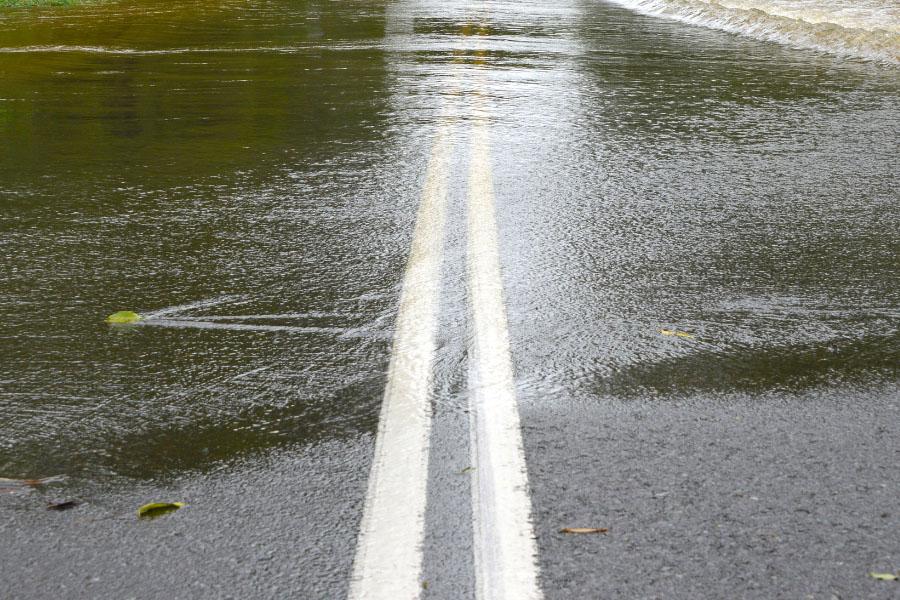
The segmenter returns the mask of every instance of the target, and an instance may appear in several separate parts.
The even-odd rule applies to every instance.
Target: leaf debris
[[[20,479],[0,478],[0,493],[14,493],[18,491],[29,491],[45,485],[64,481],[67,478],[63,475],[58,475],[42,478]]]
[[[157,502],[143,505],[138,509],[137,514],[139,518],[152,519],[169,513],[179,509],[186,504],[182,502]]]
[[[658,332],[665,336],[672,336],[689,339],[695,339],[695,335],[682,331],[675,330],[669,329],[659,329]]]
[[[142,319],[141,315],[132,311],[119,311],[110,315],[106,318],[106,322],[112,324],[129,324],[138,322]]]
[[[567,534],[604,534],[608,533],[608,528],[594,528],[572,527],[568,527],[560,529],[560,533]]]

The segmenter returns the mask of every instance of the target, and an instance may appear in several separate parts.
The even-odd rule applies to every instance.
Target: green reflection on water
[[[347,209],[364,194],[378,196],[383,183],[371,174],[383,159],[388,105],[383,48],[384,7],[378,2],[149,3],[96,5],[65,11],[10,12],[0,20],[0,48],[32,48],[28,52],[0,52],[0,248],[4,256],[0,274],[0,362],[11,367],[0,379],[0,408],[7,417],[0,441],[0,469],[5,473],[64,472],[95,478],[113,474],[146,477],[197,467],[253,449],[373,427],[369,414],[380,395],[384,349],[380,337],[342,340],[335,335],[183,330],[115,330],[101,321],[115,310],[148,311],[193,301],[229,297],[228,314],[283,313],[312,314],[287,325],[335,325],[314,314],[339,302],[350,314],[336,325],[348,330],[378,318],[390,303],[397,260],[370,267],[371,273],[347,284],[356,265],[348,230],[387,242],[394,229],[385,213],[358,219]],[[378,278],[385,297],[355,306],[347,299],[376,290],[369,278]],[[262,366],[268,370],[253,378],[242,375]]]

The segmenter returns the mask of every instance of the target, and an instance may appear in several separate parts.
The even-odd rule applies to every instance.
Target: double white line
[[[420,596],[429,454],[431,372],[435,352],[447,193],[450,122],[439,131],[429,162],[409,260],[403,284],[392,353],[350,590],[351,600],[412,600]],[[469,380],[470,387],[473,521],[477,597],[481,600],[536,600],[541,597],[536,562],[536,548],[530,516],[530,501],[514,385],[499,259],[488,127],[484,120],[476,122],[472,140],[468,195],[468,282],[474,329]]]
[[[361,528],[359,535],[349,597],[355,600],[404,600],[417,598],[421,589],[420,576],[427,490],[429,436],[431,425],[431,409],[429,397],[437,324],[447,190],[449,133],[446,125],[438,134],[429,162],[409,259],[403,283],[390,363]]]

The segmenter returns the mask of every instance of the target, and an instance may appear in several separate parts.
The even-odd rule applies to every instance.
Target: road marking
[[[517,404],[516,400],[500,269],[488,126],[481,119],[474,127],[469,180],[468,229],[468,271],[474,330],[473,361],[470,365],[470,402],[472,425],[472,483],[475,563],[477,596],[480,600],[536,600],[542,597],[538,582],[537,551],[531,519],[531,507]]]
[[[391,357],[365,506],[358,540],[349,596],[352,600],[411,600],[419,597],[421,590],[422,547],[424,534],[431,411],[429,396],[436,335],[447,190],[448,170],[449,123],[439,131],[430,156],[409,259],[403,282]]]

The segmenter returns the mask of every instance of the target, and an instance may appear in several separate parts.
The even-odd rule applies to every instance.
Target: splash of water
[[[900,66],[900,4],[893,0],[612,0],[610,1],[644,14],[668,18],[691,24],[722,30],[763,40],[799,47],[814,49],[838,55],[867,59]]]

